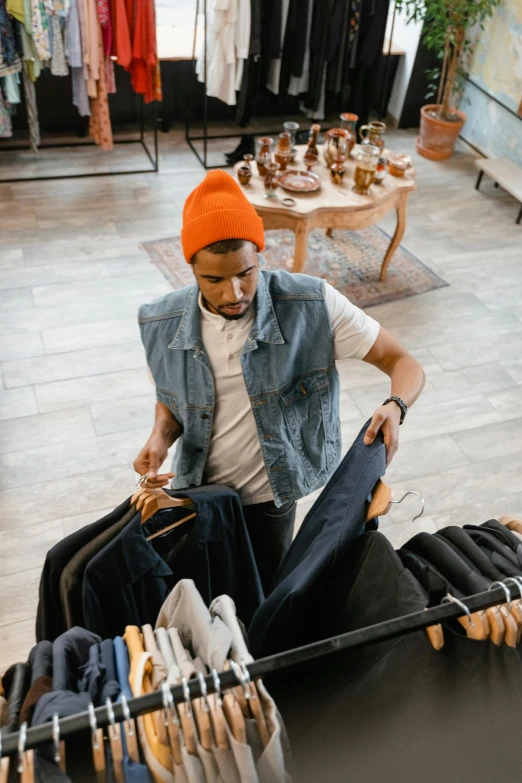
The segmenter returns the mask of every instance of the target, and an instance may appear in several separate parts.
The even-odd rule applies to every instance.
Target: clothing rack
[[[280,130],[258,132],[250,133],[210,134],[208,130],[208,106],[207,83],[207,6],[208,0],[203,0],[204,30],[204,54],[203,135],[191,135],[191,109],[190,100],[187,98],[185,130],[185,140],[205,170],[219,169],[224,166],[228,167],[228,163],[213,165],[208,165],[208,141],[248,137],[254,138],[260,135],[264,135],[277,137]],[[392,43],[396,12],[396,1],[394,5],[384,79],[379,103],[380,109],[380,120],[385,119],[387,108],[384,104],[388,83]],[[192,58],[194,75],[196,64],[196,35],[200,0],[196,1],[196,6]],[[203,141],[203,157],[194,145],[194,141]]]
[[[279,672],[297,664],[312,660],[342,650],[353,649],[399,637],[466,614],[463,605],[472,613],[506,602],[506,592],[501,586],[464,598],[458,603],[448,602],[443,604],[297,648],[263,658],[246,665],[250,678],[254,680],[275,672]],[[156,691],[127,701],[131,718],[163,709],[163,692]],[[83,712],[59,720],[59,734],[61,739],[80,731],[92,729],[90,712]],[[27,730],[24,749],[34,748],[53,741],[53,723],[46,723]],[[20,732],[14,732],[2,737],[2,755],[12,755],[18,751]],[[219,685],[224,689],[236,686],[241,683],[232,669],[218,673]],[[110,725],[110,717],[106,706],[96,708],[94,712],[98,729]],[[187,683],[191,700],[204,695],[199,680],[193,679]],[[184,686],[177,685],[169,688],[175,703],[185,702]],[[120,722],[126,720],[123,704],[116,702],[111,705],[116,721]],[[216,692],[216,684],[212,674],[203,679],[208,693]],[[510,582],[509,591],[512,599],[522,598],[522,589]]]
[[[91,177],[151,173],[159,172],[158,136],[157,102],[153,100],[153,117],[152,122],[153,128],[154,154],[152,154],[145,140],[145,121],[144,114],[145,104],[142,97],[141,107],[140,134],[139,139],[115,139],[113,144],[141,144],[151,164],[151,168],[141,169],[134,169],[118,171],[94,172],[71,174],[58,174],[29,177],[9,177],[0,179],[0,184],[61,179],[71,179]],[[49,148],[61,148],[95,146],[95,142],[89,140],[84,142],[74,143],[52,142],[41,144],[38,149]],[[10,152],[14,150],[26,150],[31,148],[27,145],[21,144],[0,146],[0,152]]]

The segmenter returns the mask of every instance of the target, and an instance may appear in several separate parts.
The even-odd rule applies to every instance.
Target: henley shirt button
[[[232,360],[233,358],[233,354],[229,355],[229,360]]]
[[[232,333],[229,333],[227,336],[228,339],[232,339],[233,336]]]
[[[209,418],[208,414],[204,413],[201,414],[201,419],[207,419]]]

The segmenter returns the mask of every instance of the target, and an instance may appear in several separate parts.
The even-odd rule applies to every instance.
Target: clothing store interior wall
[[[522,755],[516,734],[522,711],[522,0],[465,0],[450,8],[441,0],[0,0],[0,547],[0,781],[155,783],[440,782],[488,783],[519,778]]]

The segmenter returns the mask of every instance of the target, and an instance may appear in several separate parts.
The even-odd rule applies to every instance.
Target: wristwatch
[[[396,396],[392,396],[384,401],[383,406],[391,402],[395,402],[399,407],[401,409],[401,413],[400,424],[402,424],[406,416],[408,409],[408,407],[404,401],[400,397]]]

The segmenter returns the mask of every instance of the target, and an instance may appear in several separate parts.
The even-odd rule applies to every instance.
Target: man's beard
[[[235,303],[238,304],[245,304],[247,305],[245,309],[242,313],[232,315],[224,312],[219,308],[214,307],[205,297],[201,291],[202,299],[207,309],[211,312],[217,309],[217,313],[226,320],[231,321],[239,320],[243,318],[249,311],[251,303],[243,302]]]

